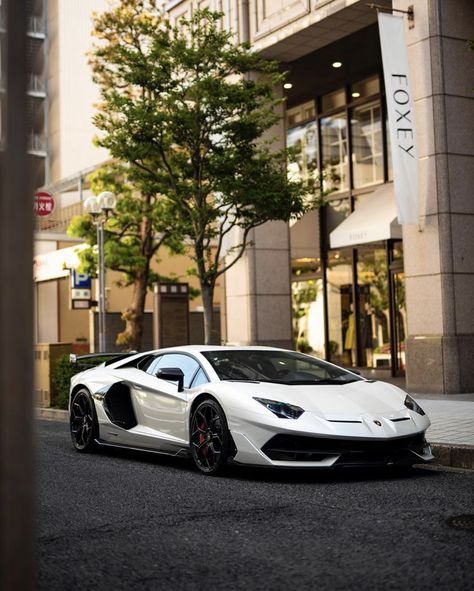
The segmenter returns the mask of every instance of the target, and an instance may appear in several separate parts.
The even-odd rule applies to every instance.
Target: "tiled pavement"
[[[427,433],[427,439],[432,442],[458,444],[474,446],[474,402],[430,400],[418,400],[429,417],[432,424]]]

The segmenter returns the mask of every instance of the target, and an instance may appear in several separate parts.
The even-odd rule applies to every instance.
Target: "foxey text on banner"
[[[398,220],[400,224],[417,224],[419,220],[419,193],[418,160],[416,142],[415,119],[412,93],[409,81],[409,70],[407,49],[405,41],[403,18],[384,13],[379,13],[378,18],[382,55],[392,157],[395,196],[397,207]]]

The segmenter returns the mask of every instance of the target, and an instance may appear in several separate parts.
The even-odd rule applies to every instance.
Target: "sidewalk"
[[[427,439],[431,444],[437,463],[449,466],[474,469],[474,394],[447,395],[415,394],[413,396],[431,419],[431,426],[427,432]]]
[[[474,469],[474,394],[443,395],[423,394],[414,394],[413,396],[419,403],[431,420],[431,426],[427,432],[427,439],[431,445],[436,459],[435,463],[446,466]],[[68,421],[68,411],[46,408],[36,408],[36,417],[52,420]]]

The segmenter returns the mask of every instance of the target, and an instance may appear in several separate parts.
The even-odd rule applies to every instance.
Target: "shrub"
[[[59,357],[55,365],[51,382],[52,389],[51,396],[51,406],[62,409],[67,409],[68,407],[70,383],[72,376],[84,370],[84,368],[70,362],[69,355],[64,355]]]

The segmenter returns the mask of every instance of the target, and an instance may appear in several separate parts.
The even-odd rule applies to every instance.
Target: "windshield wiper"
[[[254,379],[234,378],[220,378],[222,382],[223,381],[241,382],[250,383],[258,383],[261,381],[259,380]]]

